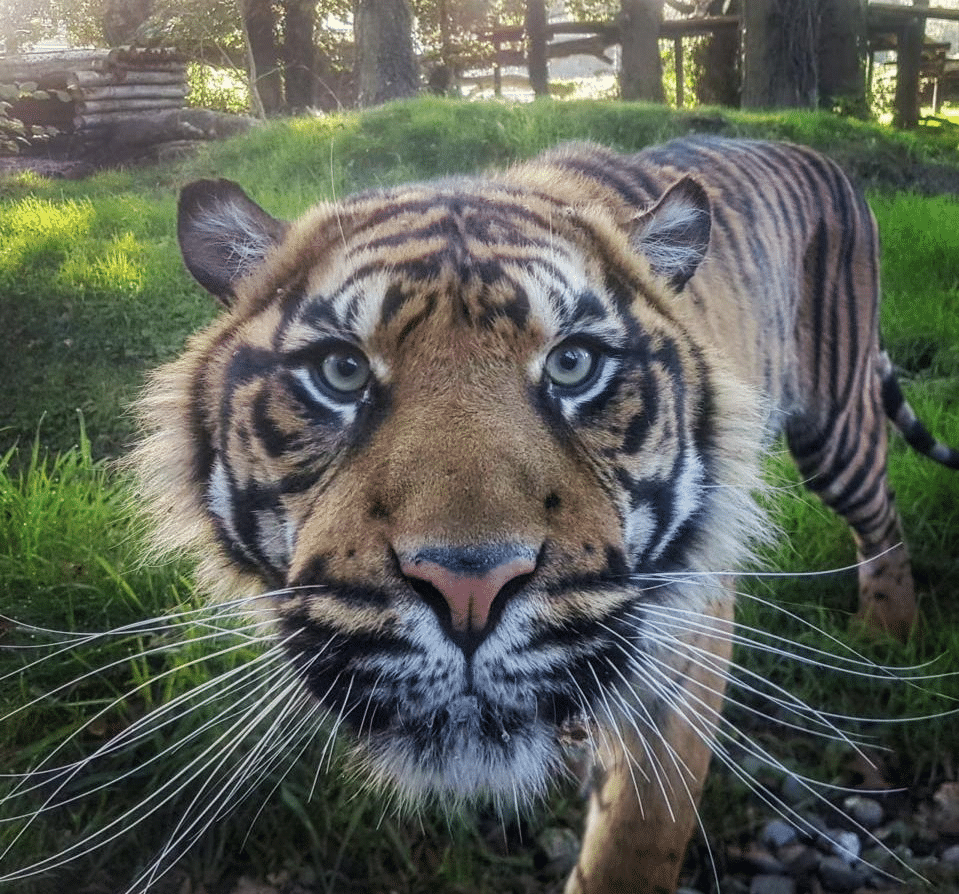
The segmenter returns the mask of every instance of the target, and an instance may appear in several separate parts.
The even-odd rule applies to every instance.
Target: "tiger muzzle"
[[[427,547],[400,555],[400,569],[414,588],[445,615],[448,608],[453,635],[464,644],[480,640],[495,622],[494,603],[500,611],[504,602],[526,582],[536,569],[538,550],[524,544],[499,544],[452,547]],[[437,593],[441,600],[438,605],[435,597]]]

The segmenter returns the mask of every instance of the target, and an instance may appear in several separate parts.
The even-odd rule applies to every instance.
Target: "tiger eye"
[[[597,354],[585,346],[564,344],[551,351],[546,360],[545,370],[552,383],[562,388],[576,388],[589,380],[597,365]]]
[[[363,389],[369,381],[371,371],[369,361],[358,351],[346,349],[340,349],[327,354],[324,358],[321,365],[321,374],[325,383],[334,391],[345,394],[354,393]]]

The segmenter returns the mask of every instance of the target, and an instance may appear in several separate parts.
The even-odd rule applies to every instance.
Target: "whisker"
[[[821,789],[839,792],[850,792],[849,788],[813,779],[792,771],[766,749],[740,731],[718,711],[690,690],[688,686],[682,688],[684,698],[691,697],[703,712],[713,718],[713,735],[704,734],[699,725],[702,721],[701,715],[695,712],[691,715],[681,707],[682,701],[669,700],[670,707],[679,712],[694,733],[710,745],[712,751],[726,767],[769,807],[783,816],[789,816],[806,834],[816,834],[816,828],[793,807],[760,783],[747,771],[736,763],[723,744],[723,740],[733,743],[758,760],[781,773],[791,776],[812,796],[821,803],[830,804]],[[717,675],[722,672],[712,654],[670,635],[677,651]],[[874,834],[852,818],[847,818],[857,830],[886,851],[907,871],[918,878],[922,875],[911,867]],[[667,688],[680,685],[675,681],[670,679],[663,669],[651,662],[642,667],[662,678]],[[688,682],[694,683],[698,688],[711,691],[705,683],[691,678]],[[891,878],[895,877],[883,870],[878,870]],[[696,651],[703,652],[702,656],[693,656]]]

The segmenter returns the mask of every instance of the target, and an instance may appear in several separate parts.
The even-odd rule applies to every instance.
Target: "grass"
[[[826,115],[744,115],[705,109],[690,113],[615,103],[471,104],[426,100],[355,115],[277,122],[176,165],[107,173],[76,183],[22,178],[0,182],[0,371],[5,384],[0,401],[0,613],[28,624],[68,631],[106,630],[200,607],[186,568],[146,564],[125,483],[108,465],[132,436],[126,408],[147,369],[177,354],[188,334],[213,316],[215,309],[182,269],[174,237],[175,189],[196,176],[228,176],[244,184],[265,207],[289,217],[311,202],[363,188],[504,164],[566,139],[588,138],[627,150],[694,130],[791,139],[819,146],[847,163],[868,186],[884,239],[884,333],[914,407],[940,437],[959,445],[959,203],[883,189],[907,166],[929,162],[959,170],[959,150],[950,134],[904,135]],[[570,791],[523,821],[443,817],[429,812],[409,822],[343,778],[338,755],[316,794],[309,760],[271,782],[197,844],[180,869],[215,892],[242,872],[273,873],[322,891],[484,892],[534,890],[561,877],[545,842],[578,828],[582,806]],[[194,632],[181,644],[170,629],[133,629],[129,636],[93,640],[26,670],[22,666],[51,637],[8,625],[0,628],[3,643],[19,648],[0,652],[0,715],[31,702],[0,724],[0,765],[22,772],[72,733],[77,734],[65,754],[80,756],[176,695],[255,659],[245,646],[220,655]],[[751,594],[794,610],[799,620],[744,597],[742,621],[821,648],[838,648],[827,636],[845,643],[855,575],[797,576],[807,571],[843,568],[854,560],[846,528],[802,488],[787,457],[770,459],[770,475],[780,485],[775,510],[786,537],[761,563],[788,576],[747,581]],[[916,456],[894,439],[890,469],[912,548],[926,631],[907,646],[863,641],[853,645],[881,664],[912,665],[939,658],[932,671],[959,671],[959,477]],[[211,711],[195,711],[112,763],[110,772],[131,774],[104,794],[36,823],[0,864],[27,862],[113,820],[177,772],[192,751],[149,764],[149,756],[199,727]],[[798,692],[811,703],[860,717],[931,714],[959,696],[955,678],[916,687],[835,676],[744,650],[740,658],[755,672]],[[18,892],[116,884],[137,870],[178,814],[161,811],[114,843],[58,874],[19,884]],[[951,720],[869,728],[906,780],[956,761],[959,723]],[[828,778],[842,778],[842,754],[811,754],[806,738],[780,741],[788,760],[817,763]],[[732,825],[721,795],[714,810],[711,830]],[[816,623],[828,635],[813,634],[800,618]],[[136,695],[113,706],[115,695],[133,690]],[[0,822],[0,843],[14,829]]]

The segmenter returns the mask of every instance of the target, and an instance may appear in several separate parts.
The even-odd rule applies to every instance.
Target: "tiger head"
[[[711,576],[739,564],[759,517],[750,493],[756,477],[755,402],[700,332],[688,283],[708,254],[711,209],[703,187],[681,178],[640,209],[625,201],[594,170],[613,162],[594,147],[573,147],[556,157],[583,156],[579,178],[551,168],[549,156],[491,178],[462,178],[364,193],[335,204],[320,204],[292,225],[272,218],[230,181],[199,181],[182,190],[178,233],[186,266],[227,309],[177,360],[156,374],[142,405],[148,435],[136,454],[143,491],[154,509],[160,545],[197,554],[202,582],[221,596],[263,592],[290,660],[326,712],[355,729],[358,751],[375,779],[389,780],[408,796],[537,795],[561,761],[565,742],[625,722],[652,726],[670,687],[675,636],[723,591]]]

